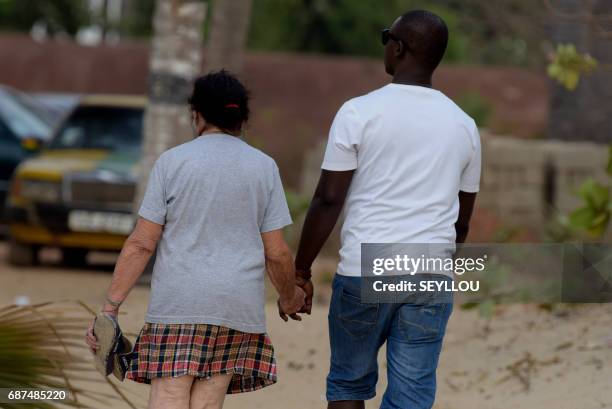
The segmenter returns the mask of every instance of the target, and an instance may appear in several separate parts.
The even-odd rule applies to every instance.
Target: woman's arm
[[[266,268],[272,283],[279,295],[279,313],[282,319],[287,321],[287,315],[296,320],[300,319],[296,313],[303,307],[305,294],[300,288],[296,286],[295,275],[295,269],[291,252],[283,237],[282,229],[261,233],[265,253]]]
[[[162,234],[163,226],[147,220],[143,218],[139,218],[133,231],[124,244],[121,252],[117,261],[110,286],[107,292],[106,298],[101,311],[108,314],[117,315],[119,308],[140,276],[143,272],[153,253]],[[86,341],[93,353],[98,348],[97,339],[93,332],[95,319],[90,322],[86,336]]]
[[[155,250],[163,230],[163,226],[147,220],[143,218],[139,218],[133,231],[126,241],[118,258],[111,283],[107,293],[103,311],[111,313],[116,313],[120,304],[123,302],[141,275]]]

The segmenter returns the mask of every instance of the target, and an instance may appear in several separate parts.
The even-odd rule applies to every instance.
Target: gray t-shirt
[[[152,323],[204,323],[224,326],[245,332],[265,333],[264,294],[265,259],[261,233],[279,229],[292,223],[278,170],[273,159],[236,137],[223,134],[207,134],[169,150],[161,155],[154,165],[139,213],[140,217],[165,226],[158,246],[152,279],[150,301],[145,321]]]

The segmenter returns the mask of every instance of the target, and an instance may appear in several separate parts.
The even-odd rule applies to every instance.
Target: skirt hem
[[[193,376],[199,379],[203,379],[218,375],[232,374],[242,376],[250,376],[255,382],[248,387],[242,387],[240,391],[228,389],[227,394],[234,394],[251,392],[259,390],[277,383],[276,377],[271,378],[259,377],[255,376],[247,371],[241,371],[233,369],[225,369],[206,371],[187,370],[189,369],[172,374],[164,375],[138,372],[138,373],[129,372],[126,374],[126,378],[138,383],[150,384],[153,378],[159,378],[170,377],[175,378],[186,375]]]

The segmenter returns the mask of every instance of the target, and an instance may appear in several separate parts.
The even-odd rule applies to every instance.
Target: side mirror
[[[40,139],[33,137],[29,137],[21,140],[21,145],[24,150],[30,152],[35,152],[39,151],[42,146],[42,142]]]

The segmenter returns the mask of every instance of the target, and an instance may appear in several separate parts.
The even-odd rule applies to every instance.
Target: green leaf
[[[610,200],[610,194],[609,187],[600,184],[596,184],[593,189],[591,196],[591,202],[596,209],[601,210],[606,209],[607,206]]]
[[[598,64],[596,60],[588,54],[579,54],[573,44],[559,44],[552,60],[547,69],[548,76],[557,81],[567,89],[571,91],[575,90],[579,83],[580,78],[582,74],[588,74],[594,70]]]
[[[589,177],[582,183],[578,189],[578,193],[577,191],[578,196],[582,198],[583,200],[588,201],[589,192],[592,190],[593,186],[596,182],[595,183],[594,179]]]
[[[577,88],[579,83],[580,77],[579,73],[577,72],[570,71],[565,74],[564,84],[568,90],[573,91]]]
[[[548,66],[547,71],[548,75],[553,78],[555,78],[561,74],[562,73],[562,69],[559,65],[555,63],[552,63]]]
[[[474,309],[479,306],[479,303],[477,302],[466,302],[462,304],[461,304],[460,308],[463,310],[470,310]]]
[[[587,230],[588,233],[594,237],[599,237],[603,235],[606,231],[610,220],[610,213],[607,211],[596,216],[593,220],[591,226]]]
[[[606,211],[599,214],[593,219],[592,224],[593,225],[597,225],[606,224],[609,219],[610,214]]]
[[[569,216],[569,224],[573,229],[580,230],[586,230],[590,228],[594,219],[595,219],[596,215],[590,207],[582,207],[572,212]]]
[[[612,176],[612,144],[609,148],[609,157],[608,161],[607,170],[608,175]]]
[[[588,206],[595,210],[602,210],[606,208],[609,200],[609,188],[598,183],[594,179],[590,178],[582,184],[579,190],[578,194],[586,201]]]

